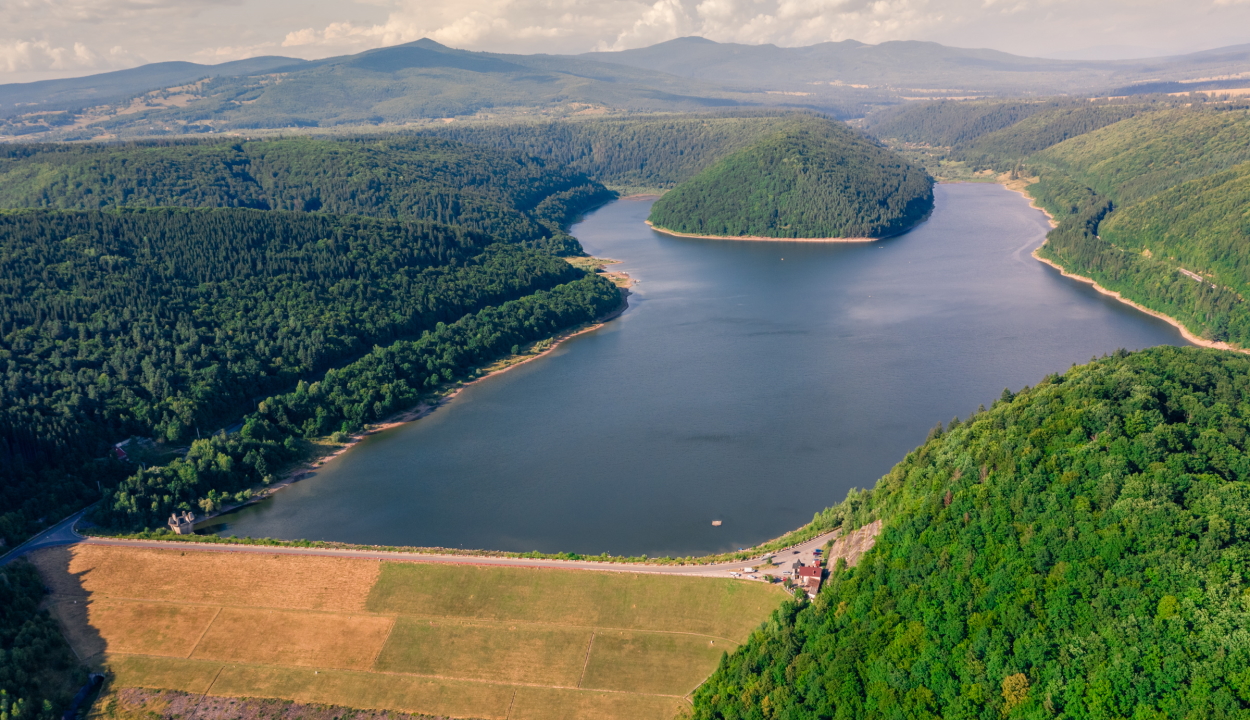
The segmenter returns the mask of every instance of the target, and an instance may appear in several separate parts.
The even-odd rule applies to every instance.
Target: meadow
[[[555,720],[563,718],[671,718],[688,706],[688,696],[786,597],[778,588],[736,580],[537,568],[448,565],[305,556],[281,556],[83,545],[42,551],[33,559],[51,592],[49,606],[81,661],[111,673],[107,694],[96,707],[110,707],[109,696],[130,688],[179,691],[215,698],[272,698],[302,703],[464,718]]]

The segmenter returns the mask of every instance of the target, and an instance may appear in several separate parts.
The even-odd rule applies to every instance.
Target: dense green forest
[[[33,566],[23,561],[0,567],[0,718],[7,720],[54,720],[60,717],[59,711],[86,678],[86,672],[79,665],[55,621],[39,606],[44,597],[43,581]]]
[[[457,141],[515,151],[548,159],[624,192],[659,191],[670,189],[729,154],[748,145],[792,120],[794,113],[733,111],[729,112],[682,115],[647,115],[628,117],[605,117],[519,123],[450,123],[423,132]]]
[[[1039,255],[1182,323],[1197,336],[1250,348],[1250,310],[1243,300],[1250,287],[1250,227],[1246,224],[1247,177],[1250,172],[1250,112],[1242,102],[1218,102],[1190,97],[1097,101],[1079,100],[1019,102],[1013,101],[917,104],[868,123],[877,133],[893,132],[913,143],[953,142],[943,157],[967,163],[971,170],[985,169],[1038,178],[1027,191],[1060,222]]]
[[[358,214],[377,217],[427,220],[460,225],[512,242],[565,254],[581,252],[578,243],[561,229],[584,209],[613,197],[603,186],[562,165],[510,151],[473,146],[427,137],[388,138],[302,139],[259,141],[192,141],[70,145],[57,144],[13,145],[0,151],[0,207],[104,209],[128,206],[231,207]]]
[[[255,411],[246,416],[239,434],[193,441],[189,454],[165,466],[140,472],[106,493],[105,502],[93,517],[109,527],[135,529],[160,527],[173,510],[212,511],[224,501],[244,499],[252,486],[271,481],[270,471],[295,456],[295,438],[320,436],[334,432],[350,433],[395,412],[413,406],[420,397],[444,383],[463,378],[474,367],[518,351],[518,347],[604,315],[622,303],[617,287],[599,275],[585,274],[578,280],[479,311],[450,324],[441,324],[414,341],[401,341],[375,349],[357,362],[327,372],[318,382],[300,382],[294,391],[262,400]]]
[[[0,409],[0,531],[10,542],[22,536],[39,517],[64,512],[92,494],[98,475],[110,471],[90,459],[104,457],[109,444],[136,434],[181,444],[237,418],[260,398],[401,337],[412,337],[480,310],[576,280],[584,273],[545,253],[497,243],[488,236],[456,226],[307,213],[237,209],[193,210],[161,208],[104,212],[24,211],[0,214],[0,361],[3,365]],[[59,481],[48,473],[82,469]]]
[[[759,236],[785,238],[878,237],[904,231],[919,222],[932,208],[932,179],[921,169],[841,124],[814,117],[800,117],[792,120],[677,186],[655,203],[649,220],[658,227],[678,232],[722,236]]]
[[[694,718],[855,718],[1235,718],[1250,713],[1250,444],[1250,358],[1222,351],[1161,347],[1132,354],[1121,352],[1005,396],[990,409],[936,431],[868,492],[853,492],[843,504],[819,514],[816,522],[853,528],[880,518],[884,523],[876,545],[854,568],[836,567],[815,601],[785,605],[694,693]]]

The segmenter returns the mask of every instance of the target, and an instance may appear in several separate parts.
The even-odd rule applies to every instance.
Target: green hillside
[[[1175,108],[1139,115],[1071,139],[1041,152],[1029,161],[1040,172],[1058,172],[1093,189],[1120,204],[1138,202],[1185,181],[1227,169],[1250,160],[1250,115],[1245,109],[1198,108]]]
[[[915,151],[938,174],[957,177],[979,169],[1039,178],[1027,191],[1060,222],[1039,252],[1040,256],[1181,322],[1197,336],[1250,348],[1250,311],[1243,300],[1250,289],[1250,247],[1244,209],[1248,198],[1245,179],[1250,169],[1250,110],[1241,102],[1193,102],[1191,98],[1155,98],[1146,102],[1069,100],[1023,103],[1016,101],[918,104],[868,122],[875,132],[892,132],[911,143],[952,142],[948,147]]]
[[[758,236],[784,238],[877,237],[898,233],[918,223],[932,208],[931,180],[925,172],[841,124],[816,118],[799,118],[775,130],[745,148],[731,154],[670,191],[654,204],[650,219],[655,226],[677,232],[721,236]]]
[[[309,213],[239,209],[193,210],[162,208],[113,212],[28,211],[0,213],[0,453],[0,536],[12,544],[37,528],[39,518],[63,516],[97,494],[96,483],[131,469],[101,460],[110,444],[134,435],[183,444],[233,421],[263,398],[403,338],[415,338],[474,313],[578,280],[584,273],[549,254],[497,243],[489,236],[454,226]],[[352,420],[376,419],[373,402],[397,394],[391,384],[369,383],[364,390],[376,394]],[[466,369],[453,364],[444,380]],[[552,330],[540,322],[534,332]]]
[[[817,522],[854,528],[880,518],[884,523],[877,544],[853,569],[835,568],[816,601],[783,607],[694,694],[694,718],[1236,718],[1250,713],[1250,582],[1244,569],[1250,558],[1250,447],[1250,358],[1220,351],[1161,347],[1133,354],[1122,353],[1054,376],[938,433],[867,491],[818,516]]]
[[[612,197],[608,191],[579,172],[521,154],[423,137],[331,140],[212,141],[169,143],[11,146],[0,152],[0,207],[80,209],[169,206],[194,207],[232,207],[359,214],[376,217],[417,219],[456,224],[492,235],[501,240],[570,254],[581,249],[561,228],[582,209]]]
[[[550,160],[560,167],[567,167],[622,192],[660,191],[668,190],[724,157],[792,121],[794,115],[762,111],[727,111],[722,113],[645,115],[629,117],[592,117],[543,122],[507,123],[451,123],[422,132],[456,141],[514,151]]]

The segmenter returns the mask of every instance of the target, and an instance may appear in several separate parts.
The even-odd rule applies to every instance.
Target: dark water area
[[[936,210],[925,224],[903,236],[871,244],[759,243],[672,238],[645,227],[650,201],[622,199],[595,212],[572,230],[590,254],[624,260],[617,268],[639,279],[626,314],[599,330],[574,338],[543,358],[475,384],[428,418],[376,435],[271,499],[225,518],[227,534],[401,545],[683,556],[745,547],[777,536],[810,520],[816,511],[841,501],[851,487],[868,487],[921,441],[934,424],[988,405],[1007,387],[1015,390],[1115,349],[1186,343],[1176,329],[1063,276],[1030,256],[1049,228],[1043,215],[1000,185],[939,185]]]

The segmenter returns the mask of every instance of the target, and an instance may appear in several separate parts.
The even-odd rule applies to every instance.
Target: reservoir
[[[625,314],[598,330],[571,339],[544,357],[470,386],[446,406],[418,421],[378,434],[263,503],[222,518],[224,534],[376,544],[681,556],[737,549],[779,536],[844,498],[851,487],[868,487],[926,437],[930,427],[990,405],[1006,387],[1015,390],[1114,350],[1186,343],[1175,328],[1063,276],[1029,256],[1048,232],[1047,220],[1022,197],[996,184],[938,185],[936,210],[924,224],[904,236],[867,244],[720,241],[667,237],[644,226],[651,200],[624,199],[595,211],[572,229],[590,254],[623,260],[614,267],[638,279]]]

